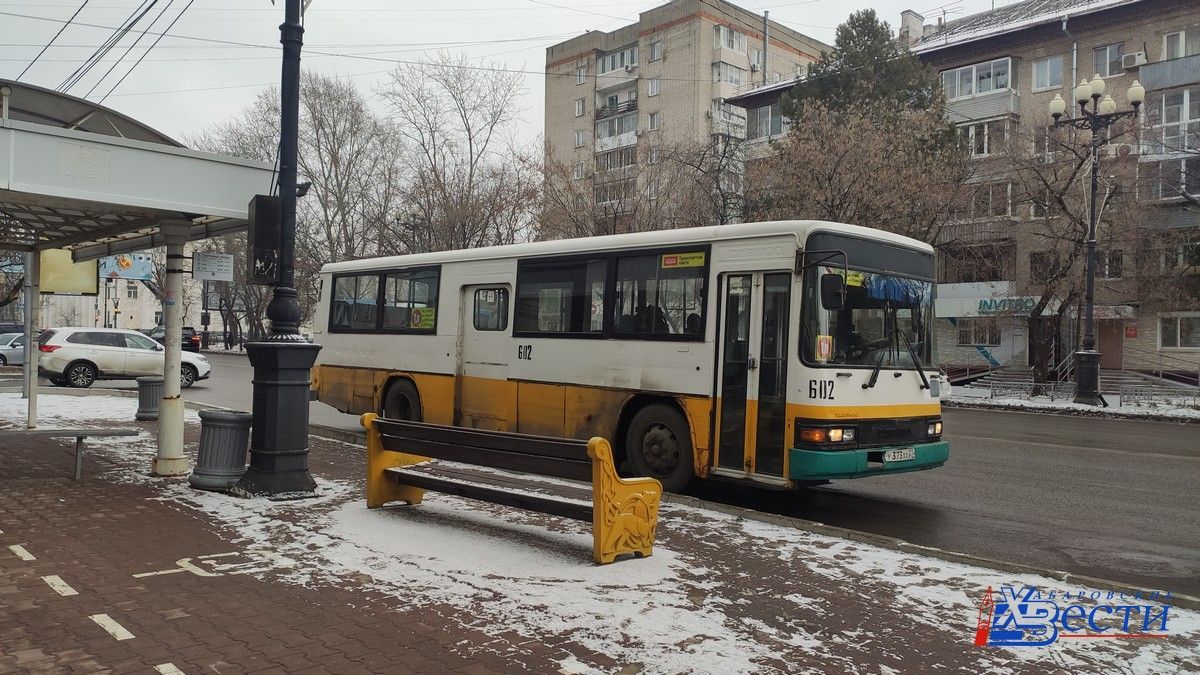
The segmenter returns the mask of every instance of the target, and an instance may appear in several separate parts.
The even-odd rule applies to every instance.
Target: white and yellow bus
[[[819,221],[785,221],[639,233],[371,259],[325,265],[314,333],[322,347],[313,380],[318,399],[346,413],[379,412],[382,416],[477,428],[575,438],[608,437],[630,473],[658,477],[668,490],[681,490],[691,479],[717,476],[781,487],[934,468],[948,460],[948,444],[941,439],[940,398],[949,390],[932,361],[934,262],[932,247],[911,239],[863,227]]]

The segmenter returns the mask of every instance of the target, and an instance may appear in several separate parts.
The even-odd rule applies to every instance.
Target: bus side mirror
[[[820,284],[821,305],[826,309],[831,310],[839,310],[843,308],[844,304],[844,281],[841,275],[832,273],[826,273],[821,275]]]

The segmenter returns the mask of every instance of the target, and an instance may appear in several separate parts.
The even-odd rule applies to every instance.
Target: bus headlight
[[[845,444],[852,444],[856,438],[855,428],[849,427],[821,428],[810,427],[806,428],[799,428],[798,437],[798,444],[812,445]]]
[[[942,435],[943,425],[942,421],[937,421],[935,422],[930,422],[927,427],[927,436],[933,437]]]

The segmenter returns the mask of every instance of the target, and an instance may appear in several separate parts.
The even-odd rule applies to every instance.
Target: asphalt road
[[[1089,418],[1000,411],[946,409],[946,437],[951,442],[951,460],[944,467],[931,471],[850,481],[794,492],[779,492],[706,482],[692,490],[697,496],[902,539],[927,546],[1200,596],[1200,425]],[[185,391],[185,398],[250,411],[252,370],[244,355],[209,354],[214,376]],[[309,413],[311,423],[358,430],[357,418],[314,401]],[[114,382],[105,386],[134,387],[133,382]]]

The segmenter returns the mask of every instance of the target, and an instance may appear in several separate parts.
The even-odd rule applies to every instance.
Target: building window
[[[575,180],[581,180],[584,176],[584,162],[578,162],[573,165],[572,172],[572,178]]]
[[[137,282],[133,281],[127,281],[126,292],[127,299],[137,299],[138,295],[138,286]]]
[[[959,346],[1001,346],[1001,334],[999,322],[992,318],[958,318],[957,322]]]
[[[586,130],[576,130],[574,140],[574,147],[578,148],[583,147],[586,141]]]
[[[587,66],[582,66],[575,69],[576,80],[576,84],[582,84],[586,81],[587,77]]]
[[[661,39],[649,44],[649,61],[657,61],[663,59],[663,47]]]
[[[638,47],[636,45],[602,56],[597,60],[598,66],[598,73],[602,75],[614,71],[635,67],[638,63]]]
[[[1179,270],[1187,270],[1187,268],[1200,268],[1200,242],[1184,244],[1168,248],[1163,251],[1162,264],[1162,271]]]
[[[1033,281],[1038,282],[1045,282],[1055,278],[1063,271],[1060,257],[1056,251],[1034,251],[1030,253],[1030,275]]]
[[[1165,34],[1164,39],[1164,60],[1180,58],[1193,55],[1200,54],[1200,29],[1194,29]]]
[[[942,72],[942,82],[944,94],[947,101],[968,97],[1010,87],[1010,58],[1003,58],[948,70]]]
[[[661,125],[661,112],[654,112],[649,114],[649,130],[653,131],[659,129]]]
[[[635,146],[628,146],[613,151],[600,154],[596,156],[596,169],[598,173],[603,173],[617,170],[636,165],[637,158],[636,155],[637,150]]]
[[[1200,348],[1200,313],[1187,313],[1175,315],[1160,316],[1159,327],[1159,346],[1163,349],[1195,349]]]
[[[727,82],[736,85],[742,85],[746,71],[740,68],[724,62],[713,63],[713,82]]]
[[[972,157],[979,157],[997,153],[1003,148],[1003,144],[1006,139],[1007,124],[1004,119],[979,122],[959,126],[960,142],[968,148]]]
[[[1061,54],[1034,61],[1032,67],[1033,71],[1033,91],[1041,91],[1062,88],[1062,76],[1063,58]]]
[[[1168,154],[1200,150],[1200,86],[1153,93],[1148,96],[1146,103],[1147,108],[1146,119],[1149,129],[1146,135],[1149,145],[1145,152],[1149,154]]]
[[[769,105],[747,110],[747,139],[768,138],[783,132],[783,120],[780,102]]]
[[[574,106],[574,113],[575,117],[580,117],[584,115],[585,111],[585,99],[576,99]]]
[[[636,187],[636,180],[621,180],[597,185],[595,189],[595,202],[597,206],[608,206],[617,207],[619,210],[628,205],[635,193]]]
[[[637,113],[632,113],[598,121],[595,126],[597,139],[603,139],[635,131],[637,127]]]
[[[653,165],[659,163],[659,148],[656,146],[651,146],[648,151],[648,164]]]
[[[1004,182],[980,185],[974,188],[969,202],[961,209],[955,209],[951,215],[957,220],[981,219],[1011,215],[1011,183]]]
[[[648,80],[647,88],[648,90],[648,96],[652,97],[659,95],[661,88],[661,77],[655,77]]]
[[[939,283],[971,283],[1004,281],[1013,279],[1012,272],[1015,266],[1015,256],[1011,242],[962,246],[946,246],[941,249],[942,262],[939,268]]]
[[[1125,74],[1121,63],[1124,52],[1124,43],[1117,43],[1093,49],[1093,58],[1094,72],[1102,77],[1116,76]]]
[[[613,332],[616,337],[633,338],[649,338],[670,335],[685,339],[702,339],[704,330],[705,300],[705,281],[707,277],[707,250],[646,254],[618,258],[613,306]]]
[[[1138,163],[1138,198],[1152,200],[1183,199],[1185,194],[1193,196],[1200,195],[1200,156],[1178,158]]]
[[[603,328],[604,291],[608,265],[606,259],[575,259],[571,260],[557,260],[519,261],[517,277],[517,303],[514,321],[514,334],[546,335],[599,334]]]
[[[759,48],[752,48],[750,52],[750,61],[751,65],[761,70],[763,51]]]
[[[502,331],[507,329],[508,323],[508,306],[509,292],[506,288],[476,289],[474,296],[473,323],[474,328],[479,331]]]
[[[746,53],[748,45],[747,36],[738,32],[727,26],[719,25],[715,27],[715,47],[720,48],[728,49],[742,53]]]
[[[1096,273],[1098,278],[1107,279],[1118,279],[1122,278],[1123,255],[1120,249],[1097,251],[1096,266]]]

